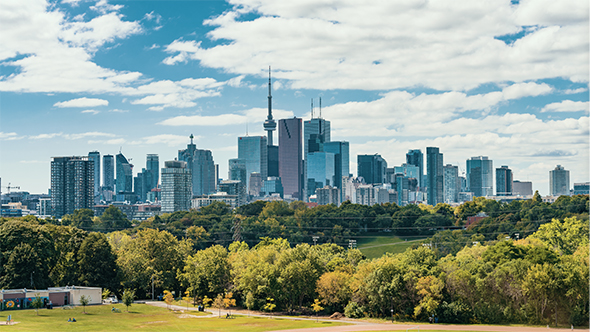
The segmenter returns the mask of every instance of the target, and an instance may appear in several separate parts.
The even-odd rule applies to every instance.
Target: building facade
[[[333,153],[323,152],[312,152],[307,155],[306,171],[307,177],[307,197],[314,195],[317,188],[322,188],[325,186],[334,186],[335,180],[335,171],[334,167],[335,163],[335,157]]]
[[[106,190],[110,191],[114,191],[115,182],[114,177],[114,157],[111,155],[104,155],[103,158],[103,189]]]
[[[91,209],[94,205],[94,163],[88,156],[73,156],[69,157],[53,157],[51,163],[51,205],[52,215],[59,218],[66,214],[72,214],[75,210],[84,208]]]
[[[332,204],[339,205],[340,203],[340,196],[339,189],[335,187],[329,186],[323,186],[325,187],[316,189],[317,201],[318,205],[325,205]]]
[[[411,165],[418,167],[418,172],[419,176],[417,178],[418,182],[418,186],[421,188],[424,187],[424,169],[423,154],[420,149],[415,149],[413,150],[409,150],[407,154],[406,155],[406,164]]]
[[[178,151],[178,160],[186,162],[191,174],[192,190],[192,195],[205,195],[216,192],[216,187],[217,181],[215,167],[211,150],[197,149],[193,141],[194,136],[191,133],[190,138],[190,144],[187,145],[187,149]]]
[[[496,196],[512,196],[512,191],[513,175],[511,170],[506,166],[501,166],[500,168],[496,168]]]
[[[493,161],[486,156],[477,156],[467,160],[466,164],[468,192],[473,192],[474,197],[489,196],[493,196]]]
[[[167,213],[178,211],[187,211],[191,209],[192,187],[191,169],[187,168],[187,162],[174,160],[172,161],[166,161],[165,166],[161,171],[161,211]]]
[[[459,202],[460,180],[458,174],[458,167],[448,164],[443,167],[443,179],[444,183],[443,187],[444,193],[444,199],[443,197],[445,203],[455,203]]]
[[[570,182],[569,184],[570,176],[569,171],[560,165],[557,165],[553,171],[552,169],[549,173],[550,196],[570,195]]]
[[[372,155],[357,155],[357,175],[364,178],[365,183],[370,184],[379,184],[386,183],[386,177],[387,163],[379,154]]]
[[[339,199],[341,202],[343,198],[342,196],[344,192],[342,189],[342,176],[350,176],[350,167],[349,146],[349,142],[343,141],[333,141],[324,143],[324,152],[334,153],[334,158],[335,166],[334,164],[335,176],[334,183],[330,185],[338,188],[341,195]]]
[[[439,147],[426,147],[427,161],[427,183],[428,181],[427,200],[428,204],[435,206],[436,204],[444,202],[443,188],[444,184],[443,165],[443,154],[439,152]]]
[[[533,195],[532,182],[528,181],[525,181],[513,180],[512,187],[512,194],[514,195],[527,196],[531,196]]]
[[[133,165],[129,163],[125,156],[121,153],[116,155],[116,193],[129,193],[133,191],[133,175],[132,171]]]
[[[101,177],[100,176],[100,152],[98,151],[91,151],[93,152],[89,152],[88,156],[94,163],[94,204],[98,204],[100,201],[101,188],[100,181]]]
[[[268,156],[267,137],[263,136],[246,136],[244,137],[238,137],[238,158],[243,160],[246,166],[247,180],[246,186],[249,188],[250,184],[250,178],[252,173],[259,173],[264,180],[268,175]]]
[[[290,119],[283,119],[279,120],[279,128],[278,132],[279,136],[279,175],[282,181],[283,188],[285,197],[302,200],[303,198],[303,176],[304,172],[303,168],[302,149],[302,118],[292,118]]]

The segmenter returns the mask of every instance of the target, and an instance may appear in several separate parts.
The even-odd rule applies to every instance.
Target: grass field
[[[111,312],[112,305],[86,306],[87,315],[82,313],[82,308],[78,307],[68,310],[57,308],[50,310],[42,309],[37,316],[34,310],[4,311],[0,312],[0,321],[5,322],[10,313],[14,322],[20,323],[10,326],[0,326],[0,331],[130,331],[134,330],[148,331],[263,331],[282,329],[335,326],[343,324],[338,323],[307,321],[298,321],[282,319],[237,316],[233,319],[218,318],[217,316],[192,311],[184,313],[142,304],[134,304],[129,308],[131,312],[126,312],[126,307],[121,304],[113,305],[122,312],[118,313]],[[74,317],[78,321],[74,323],[68,322],[69,317]],[[202,316],[209,316],[201,318],[187,315]]]
[[[381,232],[380,235],[367,235],[357,240],[357,247],[368,259],[380,257],[386,252],[393,253],[400,253],[404,251],[415,243],[423,238],[412,237],[408,238],[401,238],[393,235],[387,236],[383,236]]]

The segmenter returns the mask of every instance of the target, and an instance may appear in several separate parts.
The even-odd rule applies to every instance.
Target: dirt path
[[[528,332],[567,331],[571,331],[571,329],[542,328],[536,327],[519,327],[507,326],[459,325],[451,325],[429,324],[419,325],[385,324],[370,324],[372,325],[356,326],[343,326],[299,329],[279,330],[282,332],[334,332],[387,331],[405,331],[412,328],[410,331],[418,331],[417,327],[419,327],[419,331],[439,330],[450,331],[471,331],[494,332]],[[589,331],[577,329],[573,331]],[[270,331],[273,332],[279,332],[279,331]]]

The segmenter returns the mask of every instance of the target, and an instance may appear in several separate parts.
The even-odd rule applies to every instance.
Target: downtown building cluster
[[[437,146],[409,150],[405,157],[406,162],[398,166],[388,167],[387,161],[379,154],[357,155],[357,176],[350,173],[349,141],[331,141],[331,123],[321,116],[321,98],[318,116],[314,116],[313,99],[310,120],[304,120],[296,117],[275,121],[272,114],[271,78],[269,71],[268,94],[268,116],[263,125],[267,135],[237,137],[238,157],[228,160],[228,176],[222,180],[210,150],[196,148],[191,133],[186,149],[178,150],[178,157],[164,163],[161,169],[158,154],[147,154],[144,168],[133,177],[134,165],[120,151],[115,156],[94,151],[85,156],[53,157],[51,163],[51,187],[49,195],[34,195],[31,201],[27,192],[15,192],[2,196],[2,215],[22,215],[23,203],[40,216],[51,215],[58,218],[82,208],[94,209],[95,215],[101,215],[110,204],[118,207],[131,219],[144,220],[156,214],[195,209],[220,201],[236,207],[258,200],[303,201],[311,205],[339,204],[345,201],[367,205],[393,203],[400,205],[426,203],[434,206],[439,203],[458,204],[482,196],[500,200],[527,199],[533,195],[532,182],[514,180],[511,168],[504,165],[494,169],[493,161],[484,155],[467,158],[464,172],[458,165],[444,164],[443,154]],[[589,194],[589,183],[578,183],[570,190],[569,171],[559,165],[549,173],[550,195],[544,199],[551,202],[561,195]],[[274,133],[278,128],[278,144],[274,145]]]

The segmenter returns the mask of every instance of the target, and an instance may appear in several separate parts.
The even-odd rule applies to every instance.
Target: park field
[[[375,235],[367,234],[357,239],[357,248],[369,259],[381,257],[384,253],[402,253],[418,241],[422,240],[425,237],[415,237],[415,236],[404,238],[406,237],[401,238],[393,235],[386,236],[382,235],[384,233],[379,233],[379,235]]]
[[[87,306],[85,315],[82,307],[77,307],[67,310],[56,308],[52,310],[40,309],[37,316],[35,310],[0,311],[0,322],[6,322],[8,315],[12,315],[13,321],[18,323],[10,326],[0,325],[0,331],[132,331],[249,331],[247,332],[319,327],[325,327],[342,325],[342,323],[318,322],[311,320],[293,320],[259,317],[236,316],[232,319],[219,318],[215,315],[193,311],[187,312],[175,311],[143,304],[133,304],[127,313],[125,305],[119,304],[113,306],[121,312],[111,312],[112,305]],[[67,322],[70,317],[76,318],[77,322]]]

